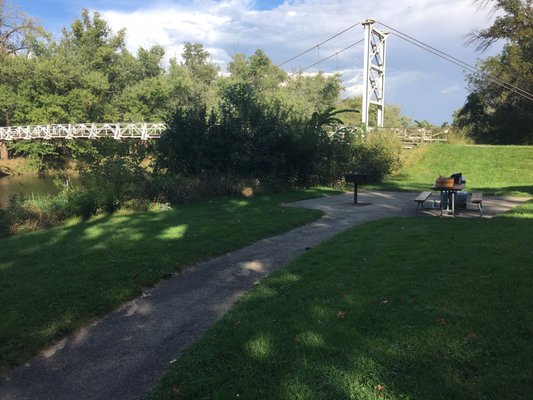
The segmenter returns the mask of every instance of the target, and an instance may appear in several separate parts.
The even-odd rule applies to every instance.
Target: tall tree
[[[192,102],[199,102],[207,104],[210,106],[216,102],[217,91],[216,82],[218,77],[219,67],[210,61],[210,53],[204,49],[202,44],[186,42],[182,54],[182,62],[181,66],[184,67],[190,77],[193,89],[189,100]]]
[[[207,85],[211,84],[215,79],[218,73],[219,67],[209,61],[210,53],[204,49],[202,44],[186,42],[182,55],[183,64],[191,73],[194,78],[195,79]]]
[[[490,27],[475,32],[470,35],[469,43],[475,45],[478,50],[485,50],[497,41],[504,40],[505,44],[500,55],[483,60],[477,65],[480,72],[467,76],[470,92],[464,105],[457,115],[455,123],[460,127],[467,127],[477,142],[496,143],[533,143],[533,0],[477,0],[484,6],[490,6],[497,15],[494,22]]]
[[[0,55],[4,54],[15,55],[29,52],[37,45],[40,38],[49,38],[49,36],[39,24],[34,19],[19,11],[14,7],[12,3],[6,3],[5,0],[0,0]]]

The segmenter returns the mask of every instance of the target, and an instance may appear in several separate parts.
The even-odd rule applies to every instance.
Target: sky
[[[11,0],[20,9],[36,19],[59,39],[62,27],[67,27],[81,15],[82,8],[100,12],[114,31],[126,27],[128,48],[134,53],[141,46],[146,48],[156,44],[164,45],[167,58],[179,57],[185,42],[201,43],[210,52],[212,61],[220,65],[223,71],[233,55],[239,52],[249,56],[261,48],[275,64],[279,64],[363,20],[370,18],[396,29],[472,65],[479,60],[498,53],[502,49],[500,44],[484,53],[477,53],[473,46],[465,46],[467,35],[472,31],[490,26],[494,16],[488,8],[482,8],[473,0],[284,0],[191,0]],[[385,91],[385,103],[399,105],[404,114],[416,120],[427,120],[436,125],[452,121],[453,112],[463,105],[468,94],[464,70],[392,35],[387,40]],[[325,73],[341,73],[344,87],[343,97],[362,95],[363,44],[356,46],[336,55],[339,51],[363,38],[363,27],[359,25],[332,40],[283,66],[289,72],[295,72],[331,55],[331,59],[320,64],[319,69]],[[305,72],[316,73],[318,69],[314,67]],[[378,29],[388,31],[381,25],[375,25]]]

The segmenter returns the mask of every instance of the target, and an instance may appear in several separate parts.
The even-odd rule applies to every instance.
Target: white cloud
[[[446,95],[454,93],[460,90],[461,90],[461,86],[458,84],[456,83],[442,90],[441,91],[442,94]]]
[[[254,0],[225,0],[221,1],[203,0],[176,3],[166,0],[129,12],[117,10],[101,10],[114,30],[127,28],[127,42],[130,50],[135,51],[139,46],[148,47],[155,44],[162,44],[166,49],[168,57],[179,56],[185,42],[201,42],[212,55],[212,59],[223,67],[229,62],[231,55],[240,52],[250,55],[257,49],[263,49],[275,63],[280,63],[336,34],[351,25],[367,18],[373,18],[474,65],[477,56],[472,49],[464,47],[465,35],[475,27],[485,27],[490,24],[488,12],[477,8],[471,0],[395,0],[378,0],[371,2],[363,0],[287,0],[272,9],[256,10]],[[415,85],[428,80],[431,74],[441,74],[443,80],[449,72],[437,72],[444,68],[455,68],[394,36],[390,36],[388,46],[389,58],[388,65],[395,70],[387,74],[387,90],[393,91],[407,84]],[[342,72],[347,95],[357,95],[361,93],[362,77],[362,44],[335,56],[319,66],[326,72]],[[362,27],[357,27],[284,66],[290,72],[315,63],[318,59],[332,55],[363,37]],[[454,89],[455,77],[434,87],[435,95],[450,94],[461,91]]]

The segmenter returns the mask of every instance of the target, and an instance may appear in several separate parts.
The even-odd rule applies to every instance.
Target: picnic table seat
[[[483,193],[479,192],[473,192],[471,198],[471,203],[477,205],[478,209],[480,213],[480,218],[483,214],[483,207],[482,203],[483,197]]]
[[[418,210],[420,206],[424,209],[429,209],[425,207],[424,208],[424,203],[432,194],[432,192],[430,191],[425,191],[421,193],[420,193],[414,201],[417,202],[417,207],[415,211],[415,213],[419,211]]]

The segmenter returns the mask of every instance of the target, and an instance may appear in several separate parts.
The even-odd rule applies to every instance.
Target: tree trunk
[[[0,142],[0,159],[4,159],[5,160],[9,159],[9,156],[6,143],[4,142]]]

